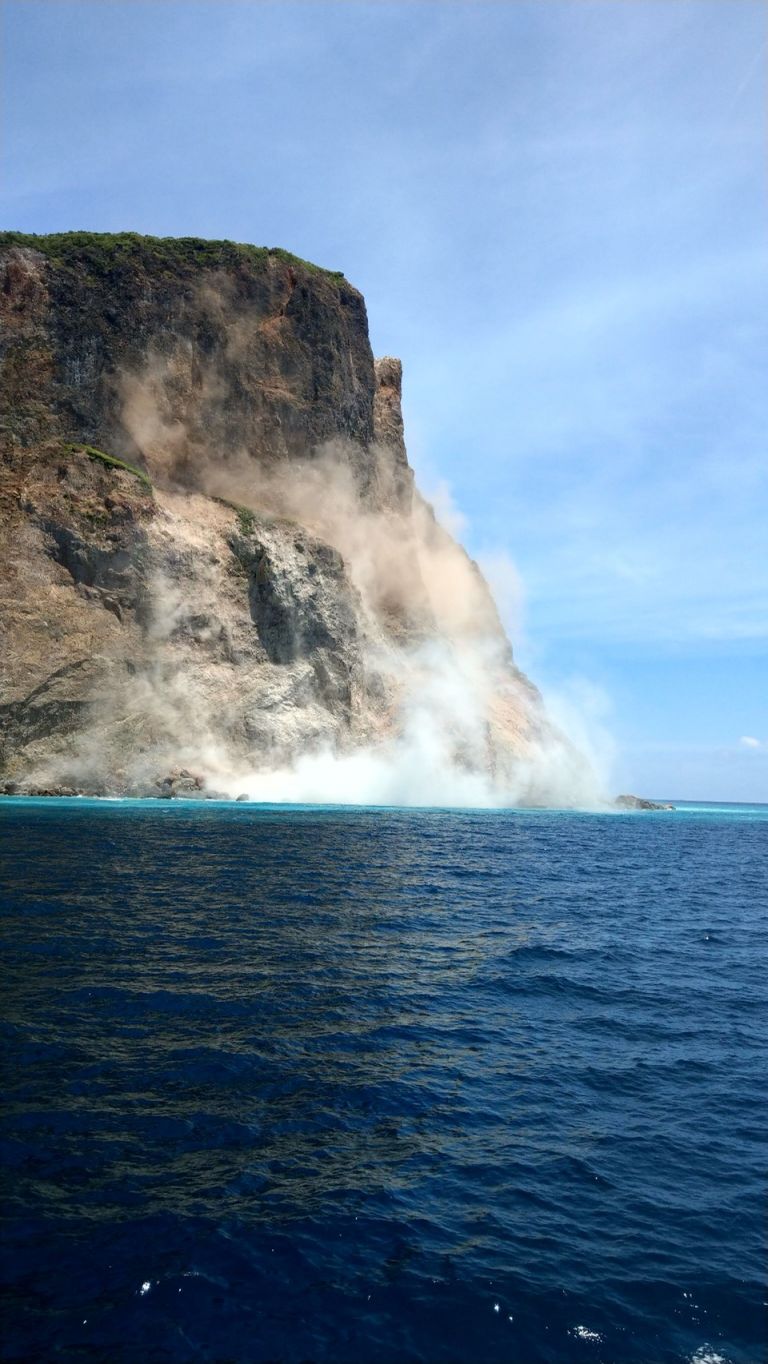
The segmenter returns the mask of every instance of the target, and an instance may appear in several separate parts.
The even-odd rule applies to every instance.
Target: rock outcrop
[[[579,804],[593,781],[587,767],[547,722],[537,691],[516,668],[487,585],[414,488],[402,431],[400,361],[372,359],[363,297],[344,279],[281,252],[223,243],[73,233],[40,238],[0,233],[2,422],[0,584],[0,781],[27,787],[145,793],[159,782],[170,795],[214,790],[319,797],[295,775],[330,762],[348,762],[351,799],[359,794],[361,754],[372,756],[375,796],[407,799],[396,766],[418,756],[417,798],[476,800],[563,800],[564,782]]]
[[[619,809],[629,811],[670,811],[676,809],[672,804],[655,802],[649,799],[630,794],[621,794],[616,797],[615,804]]]

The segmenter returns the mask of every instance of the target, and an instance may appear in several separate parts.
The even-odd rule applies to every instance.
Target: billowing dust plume
[[[165,765],[201,773],[209,788],[262,801],[484,807],[526,804],[595,808],[606,804],[603,782],[588,759],[550,722],[538,692],[517,669],[489,589],[477,567],[441,525],[403,471],[404,455],[381,441],[364,450],[347,441],[330,442],[303,459],[265,462],[257,450],[233,446],[221,378],[188,351],[151,357],[143,372],[121,376],[122,424],[156,482],[160,527],[172,562],[181,563],[189,543],[197,545],[193,577],[157,569],[149,576],[143,653],[130,678],[94,707],[93,723],[78,755],[92,769],[99,746],[118,727],[135,737],[125,761],[130,782],[145,779]],[[301,533],[339,553],[355,616],[354,639],[360,654],[359,679],[351,684],[342,723],[326,724],[333,689],[318,697],[314,656],[295,643],[256,674],[263,684],[247,674],[255,708],[265,702],[263,729],[232,723],[241,687],[236,667],[212,671],[192,666],[173,643],[190,617],[190,593],[197,598],[197,618],[214,621],[222,568],[216,557],[229,554],[221,535],[235,513],[248,531],[252,517],[268,547],[251,571],[251,593],[267,561],[271,572],[289,578],[297,601],[305,587],[294,561]],[[184,420],[184,394],[192,388],[204,398],[205,422],[193,427]],[[302,698],[292,730],[285,678]],[[270,739],[269,716],[280,712],[281,742]],[[245,346],[248,338],[233,327],[226,345]],[[199,651],[208,647],[204,635],[195,638]]]

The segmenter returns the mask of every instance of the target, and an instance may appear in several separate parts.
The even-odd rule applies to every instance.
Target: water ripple
[[[7,1179],[2,1360],[209,1361],[353,1364],[510,1364],[758,1364],[766,1335],[762,1304],[766,882],[768,819],[716,810],[641,819],[509,812],[274,810],[6,802],[0,810],[0,855],[3,859],[5,1116],[0,1136]]]

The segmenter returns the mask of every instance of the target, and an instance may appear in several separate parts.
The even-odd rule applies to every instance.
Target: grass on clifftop
[[[344,278],[343,272],[326,270],[281,248],[260,247],[223,240],[208,240],[191,237],[154,237],[131,233],[108,234],[79,231],[39,235],[3,230],[0,234],[0,249],[18,245],[38,251],[54,264],[69,266],[84,264],[93,274],[104,274],[117,266],[138,266],[146,270],[161,271],[193,270],[202,267],[230,268],[243,263],[265,265],[271,256],[300,267],[308,272],[339,280]]]
[[[65,448],[72,453],[81,453],[109,467],[114,467],[129,473],[137,478],[148,490],[152,491],[152,484],[148,475],[141,470],[123,461],[116,457],[88,445],[76,443],[66,443]]]

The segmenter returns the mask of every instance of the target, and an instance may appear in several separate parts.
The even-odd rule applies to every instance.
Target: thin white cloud
[[[752,750],[758,750],[764,747],[763,743],[755,737],[751,736],[742,736],[739,741],[741,746]]]

